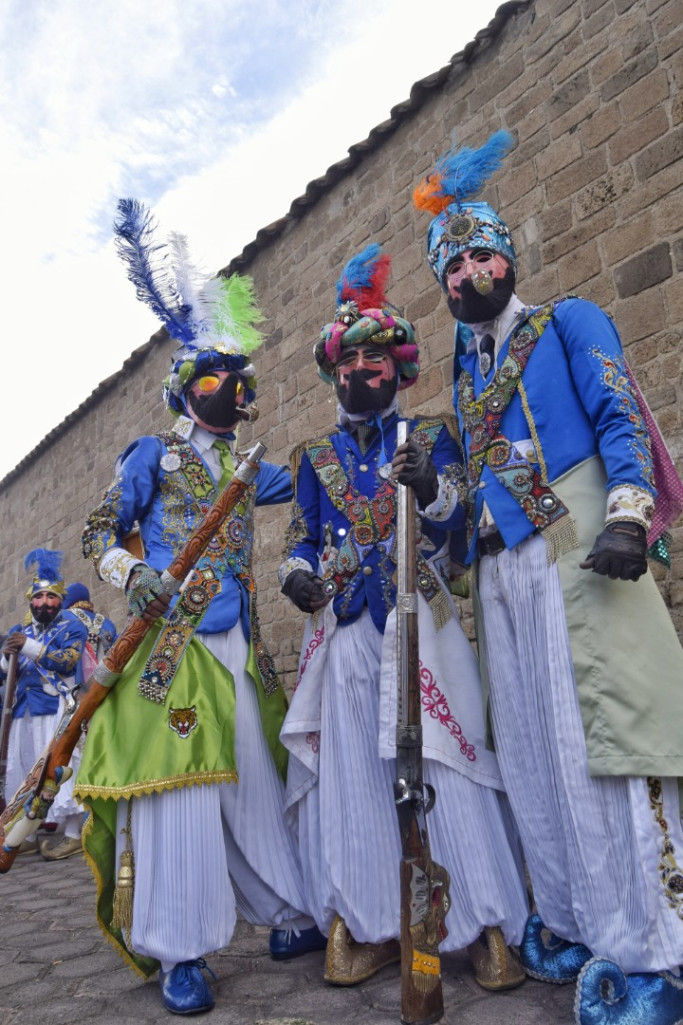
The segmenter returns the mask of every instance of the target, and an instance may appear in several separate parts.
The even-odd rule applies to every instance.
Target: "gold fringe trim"
[[[518,384],[518,391],[536,453],[540,468],[541,482],[545,487],[549,484],[546,464],[536,427],[521,377]]]
[[[292,450],[289,457],[293,488],[296,495],[296,483],[303,456],[308,446],[318,443],[322,440],[339,433],[339,429],[335,427],[328,434],[321,436],[317,436],[314,438],[297,444]]]
[[[552,565],[563,555],[578,548],[580,544],[574,519],[570,514],[566,514],[544,529],[541,533],[546,545],[547,564]]]
[[[126,799],[133,796],[147,796],[167,790],[186,786],[224,782],[231,783],[239,783],[239,778],[236,770],[226,770],[218,772],[204,772],[181,775],[164,779],[142,782],[120,787],[90,787],[82,786],[74,790],[74,797],[78,803],[82,803],[89,798],[116,799]]]
[[[137,964],[121,944],[111,933],[99,914],[98,907],[99,898],[104,888],[104,883],[96,862],[87,849],[86,840],[94,824],[92,811],[89,813],[83,829],[82,838],[84,855],[93,875],[96,887],[95,914],[97,923],[106,940],[111,944],[127,965],[141,978],[146,981],[150,977]]]
[[[453,609],[447,596],[440,587],[438,591],[428,603],[431,612],[435,630],[438,631],[444,627],[453,617]]]

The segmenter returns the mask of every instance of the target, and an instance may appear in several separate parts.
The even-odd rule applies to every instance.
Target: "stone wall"
[[[451,143],[479,145],[491,131],[504,126],[516,135],[518,145],[484,196],[503,213],[513,231],[520,262],[519,294],[532,302],[574,291],[597,302],[615,317],[630,361],[680,468],[683,458],[680,324],[683,307],[683,198],[680,157],[683,150],[683,103],[680,92],[683,10],[679,0],[534,0],[503,5],[493,25],[445,69],[415,85],[411,97],[343,161],[311,186],[283,220],[265,229],[229,267],[253,274],[270,337],[258,355],[260,420],[240,436],[244,447],[255,437],[267,443],[268,458],[282,462],[296,443],[332,425],[336,407],[316,373],[311,353],[321,325],[335,313],[334,283],[345,261],[370,241],[379,241],[394,259],[390,297],[417,326],[424,366],[418,384],[405,393],[404,410],[436,412],[450,408],[452,319],[423,257],[428,215],[412,209],[411,189]],[[67,550],[67,574],[86,580],[121,623],[124,607],[95,582],[90,567],[78,562],[77,541],[83,519],[110,478],[114,458],[133,436],[168,424],[157,394],[170,348],[150,343],[134,354],[124,372],[107,382],[4,481],[0,498],[4,541],[0,564],[4,586],[0,602],[0,630],[24,612],[25,575],[19,562],[28,548],[42,542]],[[279,594],[275,576],[289,511],[269,508],[260,510],[257,523],[258,575],[261,622],[280,670],[291,683],[304,618]],[[683,632],[683,527],[675,528],[672,572],[655,571],[679,632]]]

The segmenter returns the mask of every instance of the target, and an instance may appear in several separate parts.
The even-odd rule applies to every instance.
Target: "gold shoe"
[[[389,940],[380,944],[358,943],[353,939],[341,917],[337,916],[333,922],[327,942],[324,978],[328,983],[343,986],[355,985],[369,978],[386,965],[399,961],[401,957],[400,943],[396,940]]]
[[[73,838],[62,835],[58,840],[42,840],[40,846],[40,852],[43,858],[48,861],[57,860],[62,860],[82,851],[81,837]]]
[[[476,941],[468,946],[468,953],[475,972],[475,980],[484,989],[493,991],[516,988],[524,981],[526,976],[517,956],[507,944],[499,927],[485,927],[484,931]]]
[[[39,842],[37,837],[32,839],[24,839],[21,843],[17,851],[17,855],[31,854],[38,853],[39,849]]]

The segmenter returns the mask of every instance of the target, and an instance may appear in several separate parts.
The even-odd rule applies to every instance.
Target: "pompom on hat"
[[[453,261],[467,249],[488,249],[501,254],[509,261],[516,274],[517,267],[515,250],[510,232],[504,221],[488,203],[470,201],[479,194],[492,174],[502,166],[503,160],[514,144],[512,134],[502,130],[492,134],[479,149],[464,148],[451,150],[439,158],[433,171],[418,185],[413,194],[414,206],[436,215],[429,226],[427,237],[427,260],[442,289],[446,291],[446,272]]]
[[[26,596],[29,600],[38,592],[45,591],[52,593],[63,599],[67,591],[61,573],[61,567],[63,559],[63,552],[44,548],[37,548],[28,552],[24,559],[24,569],[29,571],[34,567],[34,578]]]
[[[225,369],[238,374],[245,386],[245,405],[254,402],[257,380],[250,354],[262,344],[263,336],[257,327],[265,318],[256,303],[252,278],[244,276],[206,276],[190,262],[186,237],[176,233],[170,235],[167,242],[155,242],[156,224],[149,210],[136,199],[120,199],[114,229],[118,253],[128,268],[128,277],[135,286],[137,295],[160,319],[178,346],[173,356],[170,374],[163,383],[165,404],[176,414],[185,413],[183,394],[187,386],[195,377],[215,369]]]
[[[396,364],[399,372],[399,390],[414,384],[419,374],[419,348],[416,341],[414,327],[409,321],[400,316],[399,311],[385,299],[385,288],[390,272],[391,260],[389,254],[381,254],[381,247],[375,243],[368,246],[348,261],[337,282],[337,308],[334,321],[324,326],[314,349],[319,374],[328,384],[333,381],[335,368],[342,356],[345,348],[369,344],[385,348]]]

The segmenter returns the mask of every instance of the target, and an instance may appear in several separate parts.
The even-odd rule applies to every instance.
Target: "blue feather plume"
[[[136,289],[137,297],[148,306],[163,321],[172,337],[192,348],[195,335],[192,323],[192,309],[184,300],[177,287],[173,273],[165,264],[168,246],[152,241],[156,225],[150,211],[139,201],[132,199],[121,199],[118,203],[119,217],[114,223],[117,251],[128,267],[128,276]]]
[[[477,149],[466,147],[446,153],[436,162],[435,173],[440,179],[440,187],[436,193],[461,201],[476,197],[492,174],[500,168],[504,158],[514,145],[514,137],[506,130],[499,130],[491,135],[485,143]]]
[[[336,284],[337,298],[338,304],[351,299],[357,302],[359,306],[379,306],[384,301],[384,289],[390,269],[390,258],[381,252],[381,246],[374,242],[350,259],[345,266]]]
[[[28,571],[35,565],[36,569],[35,574],[37,578],[53,583],[61,581],[61,567],[63,559],[63,552],[55,550],[50,550],[43,548],[37,548],[32,550],[25,556],[24,563],[24,569]]]

